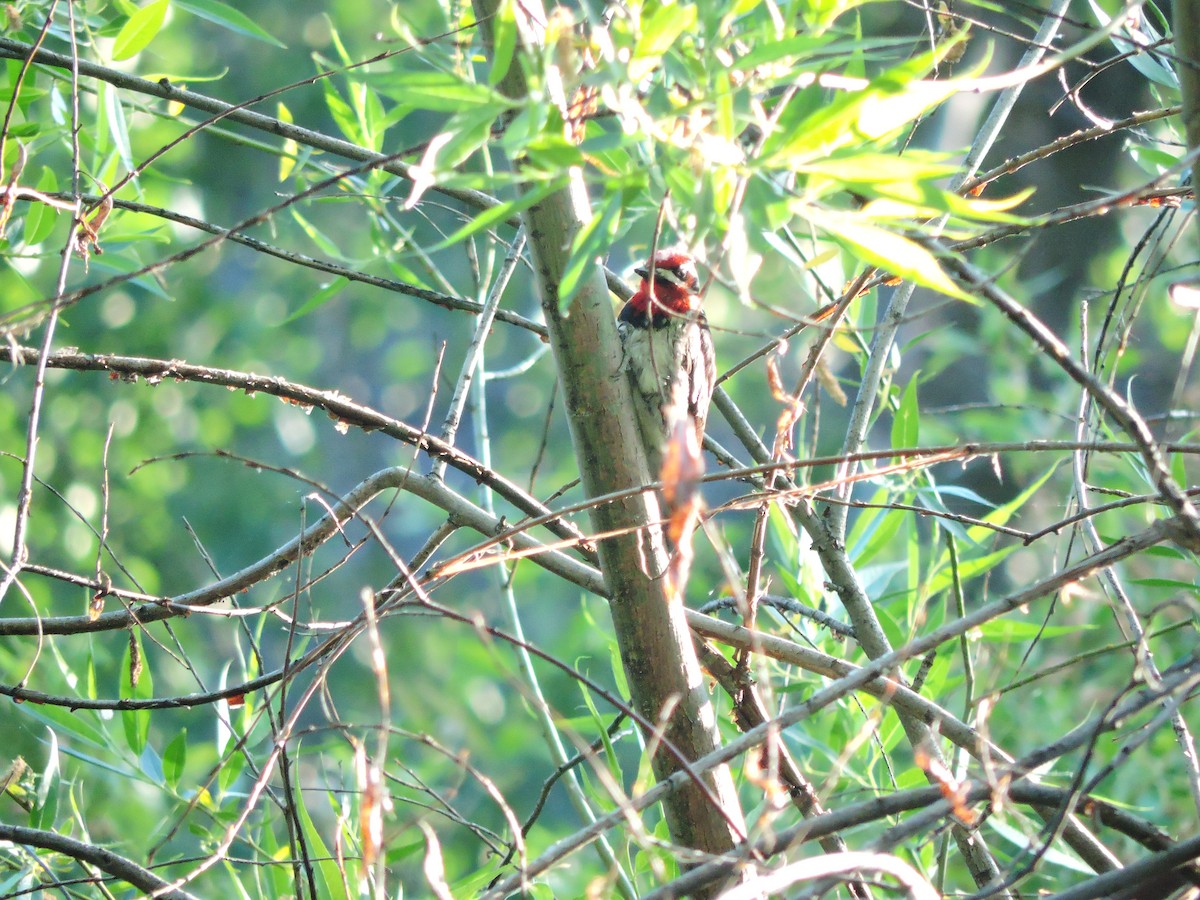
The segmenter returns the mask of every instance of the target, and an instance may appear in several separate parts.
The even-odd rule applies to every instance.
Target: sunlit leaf
[[[323,78],[321,82],[323,95],[328,109],[338,127],[346,138],[355,143],[361,143],[361,135],[359,122],[351,106],[340,94],[330,78]]]
[[[885,72],[856,91],[845,86],[837,91],[832,102],[824,102],[825,88],[817,87],[798,92],[780,116],[778,127],[764,145],[762,159],[765,164],[797,166],[829,156],[842,147],[857,147],[889,136],[934,108],[962,88],[958,82],[923,78],[943,55],[940,48],[917,56]]]
[[[903,155],[853,148],[827,158],[808,161],[796,167],[800,171],[825,175],[840,182],[860,184],[927,181],[952,175],[959,170],[959,166],[949,160],[948,154],[932,153],[912,149]]]
[[[609,193],[602,207],[580,231],[573,242],[570,255],[559,288],[558,305],[563,309],[567,308],[581,285],[583,277],[600,259],[611,245],[613,237],[620,224],[623,205],[623,191],[616,190]]]
[[[920,417],[917,398],[918,372],[913,375],[901,396],[899,405],[894,414],[891,436],[893,448],[909,448],[918,446]]]
[[[968,559],[961,559],[958,566],[957,575],[958,579],[964,583],[993,569],[1014,552],[1020,549],[1019,545],[1012,545],[991,553]],[[954,573],[947,567],[943,569],[923,586],[928,594],[932,595],[947,588],[953,583]]]
[[[695,26],[698,16],[695,4],[664,3],[644,7],[641,28],[629,67],[631,81],[638,82],[652,71],[659,63],[660,58],[672,47],[682,34]],[[647,16],[646,9],[651,9]]]
[[[971,631],[984,640],[991,642],[1009,642],[1020,643],[1039,638],[1047,638],[1077,636],[1082,631],[1094,630],[1094,626],[1074,624],[1070,625],[1045,625],[1041,620],[1031,621],[1009,618],[990,621],[982,624]]]
[[[931,252],[911,239],[875,226],[846,219],[835,220],[830,217],[822,217],[821,223],[829,235],[850,249],[857,257],[898,277],[956,298],[971,301],[971,297],[956,285],[942,269],[937,259]]]
[[[499,85],[509,70],[514,59],[517,40],[517,28],[512,0],[501,0],[492,19],[493,39],[492,66],[489,72],[488,83],[492,86]]]
[[[279,167],[278,178],[280,182],[285,181],[293,171],[299,149],[297,143],[291,139],[286,139],[283,144],[281,154],[279,158]],[[277,117],[282,121],[290,124],[294,121],[291,112],[281,101],[277,106]]]
[[[438,70],[421,70],[417,71],[397,71],[373,78],[371,83],[400,103],[412,108],[451,113],[459,113],[470,107],[496,106],[496,114],[513,104],[509,100],[490,87]]]
[[[347,261],[338,246],[293,205],[289,209],[293,219],[298,223],[305,233],[322,252],[331,257],[340,261]]]
[[[1019,510],[1030,500],[1034,498],[1061,464],[1056,464],[1049,468],[1040,476],[1036,478],[1023,490],[1015,497],[984,516],[984,520],[994,525],[1005,525],[1009,523],[1015,513]],[[982,542],[994,533],[992,529],[982,526],[976,526],[968,529],[968,537],[977,542]]]
[[[134,13],[118,33],[113,45],[112,58],[117,61],[128,59],[134,56],[147,46],[160,31],[165,22],[170,0],[155,0]]]

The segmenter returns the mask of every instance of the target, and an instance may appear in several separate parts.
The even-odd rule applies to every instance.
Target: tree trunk
[[[572,239],[592,216],[581,171],[573,171],[568,187],[545,198],[523,214],[540,294],[586,496],[597,497],[651,482],[633,414],[629,383],[620,370],[620,350],[611,298],[600,266],[592,265],[568,310],[560,309],[558,288],[567,265]],[[598,542],[599,559],[610,591],[613,623],[635,708],[658,732],[688,761],[713,751],[720,743],[714,714],[679,600],[666,602],[661,576],[667,562],[655,493],[648,491],[596,506],[590,516],[595,533],[621,532]],[[744,836],[743,820],[729,770],[723,766],[669,796],[664,804],[673,841],[711,855],[727,852]],[[523,2],[515,6],[520,36],[515,53],[533,64],[545,58],[533,44],[541,40],[532,23],[545,20],[539,3]],[[514,57],[500,86],[509,97],[520,98],[527,93],[523,68]],[[474,0],[474,7],[490,53],[492,46],[491,22],[499,4],[494,0]],[[660,779],[680,769],[682,763],[665,747],[659,746],[651,762]],[[547,84],[561,83],[556,71],[541,72]]]

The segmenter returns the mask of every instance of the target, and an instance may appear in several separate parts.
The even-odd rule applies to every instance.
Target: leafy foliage
[[[1194,207],[1166,19],[1106,2],[1064,4],[1065,17],[986,4],[656,2],[560,7],[531,25],[528,3],[499,2],[485,42],[475,10],[443,0],[405,0],[364,15],[361,4],[24,1],[7,6],[0,256],[7,388],[0,395],[0,691],[6,696],[3,819],[0,830],[5,896],[71,883],[83,895],[174,887],[201,896],[491,895],[644,894],[666,885],[716,891],[730,872],[717,862],[694,870],[655,801],[650,739],[634,720],[589,528],[578,458],[615,449],[572,447],[535,276],[518,230],[527,213],[583,176],[586,225],[576,233],[522,237],[571,247],[556,299],[564,311],[602,265],[613,284],[656,243],[683,242],[706,259],[706,304],[726,379],[687,598],[751,835],[804,838],[779,854],[792,863],[817,855],[810,828],[843,815],[833,838],[943,892],[1053,891],[1102,877],[1101,852],[1130,863],[1196,838],[1195,771],[1187,756],[1199,536],[1190,497],[1196,330],[1167,288],[1196,279]],[[979,885],[953,838],[971,830],[996,879]],[[779,727],[754,726],[751,695]],[[1055,46],[1046,68],[1017,57]]]

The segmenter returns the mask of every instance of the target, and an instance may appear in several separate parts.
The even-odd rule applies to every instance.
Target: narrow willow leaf
[[[350,281],[343,276],[339,276],[315,293],[299,308],[285,319],[285,324],[301,318],[323,305],[339,293]]]
[[[197,16],[220,26],[230,31],[256,39],[285,50],[286,45],[270,34],[239,10],[217,0],[174,0],[177,6]]]
[[[278,178],[280,182],[285,181],[293,171],[299,150],[297,143],[291,139],[286,139],[283,144],[282,150],[279,160]],[[277,104],[277,116],[280,121],[290,124],[294,121],[292,114],[286,105],[281,102]]]
[[[596,707],[589,689],[581,684],[580,689],[585,705],[591,716],[591,725],[599,735],[604,749],[603,758],[607,763],[610,773],[617,783],[623,783],[623,775],[620,763],[620,756],[615,752],[608,730],[608,725]]]
[[[39,776],[36,804],[29,817],[31,827],[46,830],[53,830],[57,813],[58,801],[61,787],[60,755],[57,734],[53,729],[48,729],[47,754],[46,764]]]
[[[960,582],[964,583],[993,569],[1016,550],[1020,549],[1020,545],[1012,545],[995,552],[970,559],[960,560],[957,576]],[[925,586],[926,594],[931,596],[951,586],[954,574],[947,568],[928,580]]]
[[[186,766],[187,750],[187,732],[184,728],[169,742],[164,752],[162,763],[164,777],[167,784],[173,789],[177,788]]]
[[[692,4],[680,4],[664,3],[643,8],[643,12],[648,8],[652,10],[649,15],[643,15],[641,22],[641,31],[634,52],[634,59],[645,56],[660,56],[670,50],[682,34],[696,24],[698,17],[697,8]]]
[[[121,669],[119,695],[121,699],[147,700],[153,696],[153,682],[151,670],[144,653],[139,631],[132,631],[126,647]],[[150,726],[150,711],[145,709],[127,709],[121,711],[122,723],[127,744],[139,758],[145,748]]]
[[[104,115],[102,121],[106,127],[106,133],[111,137],[119,155],[123,166],[128,170],[132,170],[135,166],[132,156],[131,144],[125,112],[120,100],[120,95],[115,87],[101,83],[98,87],[102,94]]]
[[[893,448],[909,448],[918,446],[919,436],[919,415],[917,389],[919,372],[913,375],[903,393],[898,407],[894,415],[891,436]]]
[[[824,219],[821,223],[831,237],[849,248],[861,259],[886,271],[892,275],[956,298],[974,302],[970,296],[953,282],[942,269],[935,256],[921,245],[906,237],[871,225],[855,222]]]
[[[25,219],[23,233],[25,243],[29,245],[39,244],[51,233],[57,219],[57,210],[43,203],[31,200]],[[44,194],[56,192],[58,183],[55,172],[49,167],[43,166],[36,189]]]
[[[471,235],[504,221],[528,208],[553,192],[562,188],[565,183],[565,175],[563,179],[543,183],[529,189],[514,200],[505,202],[490,208],[481,213],[459,229],[426,251],[432,253],[460,243]]]
[[[297,210],[293,205],[289,210],[293,218],[301,227],[309,238],[327,255],[341,262],[348,262],[348,260],[342,253],[335,243]]]
[[[852,549],[852,557],[855,565],[861,568],[885,551],[891,551],[895,545],[896,537],[905,521],[905,515],[899,510],[878,511],[874,510],[865,510],[875,516],[868,521],[869,527],[864,529],[862,535],[861,549],[857,549],[859,543],[848,544]],[[886,495],[882,492],[879,502],[886,502]]]
[[[983,623],[972,631],[982,639],[991,642],[1000,642],[1023,643],[1038,638],[1048,638],[1078,636],[1081,631],[1095,631],[1096,625],[1076,624],[1059,626],[1047,625],[1039,618],[1035,621],[1023,621],[1015,619],[1001,619]]]
[[[323,95],[330,113],[338,127],[346,138],[357,145],[362,143],[359,125],[358,121],[350,105],[340,94],[330,78],[323,78],[322,83]]]
[[[629,64],[629,77],[632,82],[639,82],[657,67],[663,54],[669,51],[683,33],[695,26],[698,16],[696,6],[689,4],[659,4],[649,15],[642,15],[641,30]]]
[[[451,113],[459,113],[473,107],[496,107],[496,115],[511,106],[512,102],[488,86],[469,81],[449,73],[435,70],[401,71],[382,75],[372,79],[372,83],[387,95],[410,108]]]
[[[311,856],[316,862],[314,870],[318,880],[318,895],[336,900],[349,900],[345,888],[345,883],[356,883],[360,875],[360,866],[357,858],[345,858],[345,879],[326,843],[312,819],[302,792],[296,792],[295,807],[303,832],[311,850]]]
[[[821,102],[825,88],[815,87],[799,92],[780,116],[778,128],[763,147],[762,161],[769,166],[787,165],[797,167],[816,159],[826,158],[842,148],[862,146],[865,141],[879,141],[920,117],[963,88],[958,80],[933,81],[923,79],[953,42],[949,42],[936,50],[922,54],[883,73],[859,90],[845,90],[835,95],[832,102]],[[980,65],[968,78],[983,70]]]
[[[113,44],[112,57],[114,61],[126,60],[134,56],[147,46],[160,31],[165,22],[170,0],[156,0],[133,14],[119,32]]]
[[[558,305],[565,310],[570,304],[582,283],[584,275],[607,250],[620,224],[623,205],[623,192],[615,189],[606,197],[602,208],[576,235],[559,289]]]
[[[909,150],[903,156],[854,148],[828,158],[809,161],[798,167],[799,171],[822,174],[841,182],[851,182],[857,184],[928,181],[952,175],[959,170],[959,166],[950,161],[947,154]]]
[[[1020,508],[1040,491],[1061,463],[1056,463],[1032,483],[1016,497],[986,515],[983,520],[994,525],[1006,525]],[[993,530],[984,526],[976,526],[969,529],[967,533],[971,540],[980,543],[986,540],[994,534]]]
[[[492,18],[493,40],[492,64],[487,83],[494,87],[500,83],[510,69],[515,54],[517,34],[517,28],[512,0],[503,0]]]

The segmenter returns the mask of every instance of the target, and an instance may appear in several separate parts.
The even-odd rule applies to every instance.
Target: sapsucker
[[[653,259],[634,271],[642,279],[639,288],[618,314],[618,330],[623,346],[625,368],[632,383],[639,428],[653,477],[661,474],[664,445],[682,420],[694,432],[697,449],[702,438],[715,383],[715,354],[710,330],[700,306],[699,285],[695,264],[690,255],[679,249],[658,250]]]

